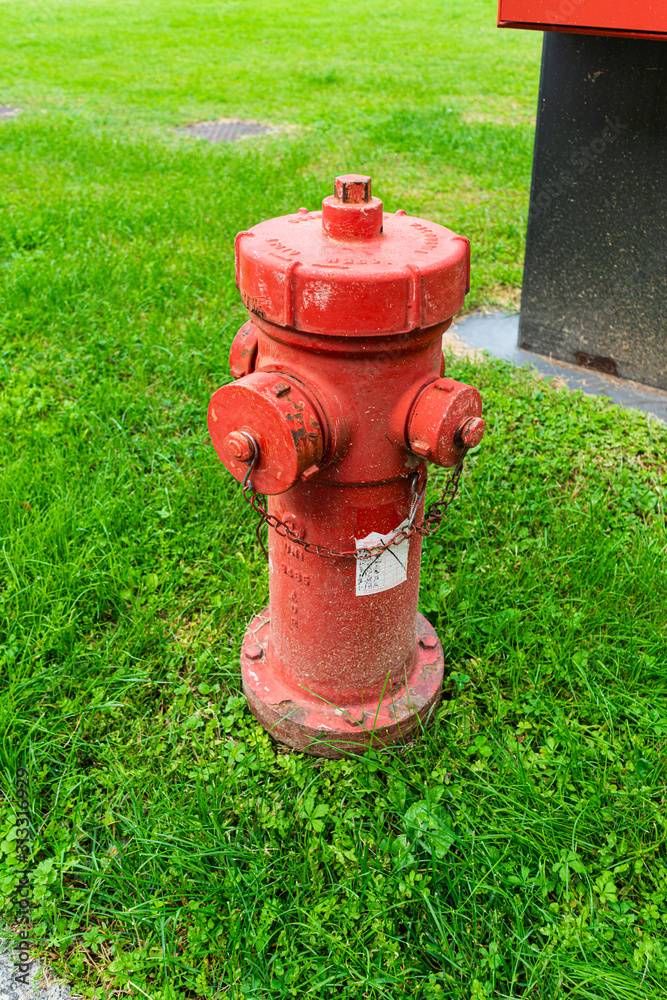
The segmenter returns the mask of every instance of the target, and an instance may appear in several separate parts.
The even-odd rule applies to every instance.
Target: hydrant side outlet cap
[[[370,195],[370,179],[360,175],[347,175],[337,179],[334,195],[324,199],[322,212],[303,211],[263,222],[236,236],[236,282],[246,307],[261,318],[278,325],[326,335],[379,336],[429,327],[448,320],[460,309],[469,288],[470,249],[468,240],[437,224],[402,214],[383,213],[381,202]]]
[[[239,481],[243,481],[248,470],[248,464],[256,447],[259,453],[252,477],[253,487],[263,494],[274,495],[288,491],[304,474],[307,479],[317,474],[323,451],[323,430],[320,418],[312,402],[297,383],[276,373],[256,372],[217,390],[211,398],[208,416],[208,428],[216,452],[228,471]]]

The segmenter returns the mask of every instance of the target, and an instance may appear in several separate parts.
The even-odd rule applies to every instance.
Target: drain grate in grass
[[[12,118],[20,114],[21,109],[8,105],[0,105],[0,120]]]
[[[268,132],[269,128],[256,122],[231,119],[220,119],[213,122],[204,122],[182,127],[179,131],[184,131],[213,143],[218,142],[232,142],[248,136],[256,136]]]

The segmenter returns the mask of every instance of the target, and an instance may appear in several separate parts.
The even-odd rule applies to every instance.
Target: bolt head
[[[335,177],[334,194],[336,198],[345,203],[368,203],[371,198],[371,180],[370,176],[353,174],[346,174]]]
[[[319,466],[316,464],[312,464],[303,471],[300,478],[304,482],[306,482],[315,476],[319,471]]]
[[[430,444],[426,441],[416,439],[410,442],[410,447],[413,452],[422,456],[428,456],[431,449]]]
[[[228,435],[226,442],[226,446],[230,455],[238,461],[248,462],[253,458],[254,449],[250,438],[242,432],[234,431]]]
[[[435,649],[438,643],[438,640],[436,636],[431,634],[424,634],[419,639],[419,644],[422,648],[430,650]]]
[[[244,650],[246,658],[252,661],[255,661],[261,659],[263,655],[263,649],[261,645],[257,643],[251,643]]]
[[[472,448],[480,443],[484,434],[485,426],[484,420],[479,417],[469,417],[460,425],[457,431],[457,437],[465,447]]]
[[[433,383],[433,388],[437,389],[441,391],[451,393],[457,388],[457,383],[452,379],[445,377],[441,377]]]

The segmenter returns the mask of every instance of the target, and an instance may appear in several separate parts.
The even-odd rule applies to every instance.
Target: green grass
[[[0,886],[7,901],[15,887],[15,771],[22,761],[31,769],[33,918],[42,953],[87,996],[277,998],[297,996],[407,1000],[564,997],[645,1000],[667,997],[667,887],[665,747],[667,743],[666,429],[604,401],[561,392],[498,363],[451,363],[449,373],[481,387],[490,428],[444,529],[425,546],[422,608],[444,637],[447,679],[444,704],[420,742],[355,761],[324,762],[279,750],[253,720],[239,695],[238,648],[246,621],[267,599],[267,574],[248,511],[211,449],[204,424],[208,397],[227,377],[227,348],[243,317],[233,283],[232,246],[235,231],[303,204],[315,208],[338,170],[368,170],[384,203],[441,221],[473,238],[473,306],[513,300],[520,280],[540,36],[494,29],[494,3],[354,5],[349,26],[332,5],[22,2],[3,3],[3,102],[23,107],[22,116],[0,125],[0,268],[0,671]],[[236,115],[289,125],[285,132],[228,148],[211,147],[170,131],[186,121]]]
[[[437,2],[393,0],[383,5],[367,0],[359,0],[351,11],[311,0],[297,12],[275,0],[217,2],[213,0],[115,0],[114,4],[84,0],[2,0],[4,50],[4,101],[98,113],[120,120],[170,124],[212,116],[241,114],[300,124],[324,120],[349,124],[380,110],[434,106],[453,96],[470,101],[484,97],[508,99],[505,114],[514,104],[534,108],[540,35],[499,32],[495,26],[496,7],[488,0]]]
[[[375,189],[390,211],[401,207],[463,231],[474,241],[476,268],[470,306],[515,301],[521,273],[540,48],[540,34],[497,30],[494,0],[453,0],[435,5],[427,0],[395,0],[383,7],[374,0],[355,2],[352,24],[330,3],[299,4],[298,10],[277,2],[192,0],[48,0],[0,1],[4,37],[0,102],[24,108],[22,119],[3,124],[4,188],[18,186],[27,213],[34,225],[53,196],[65,199],[54,213],[60,224],[75,202],[74,224],[81,220],[87,239],[99,240],[94,212],[104,204],[132,231],[116,235],[132,257],[138,222],[197,241],[198,250],[229,254],[229,232],[293,207],[295,196],[314,208],[331,189],[334,173],[354,169],[372,173]],[[202,148],[199,141],[173,132],[178,125],[228,116],[250,118],[283,127],[286,131],[254,143],[265,170],[272,161],[281,183],[268,186],[255,173],[256,155],[245,142],[233,150]],[[175,212],[187,221],[156,220],[155,214]],[[221,186],[234,185],[223,205]]]

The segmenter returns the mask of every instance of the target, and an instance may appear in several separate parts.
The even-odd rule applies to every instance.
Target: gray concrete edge
[[[443,347],[448,348],[455,356],[480,359],[486,354],[519,366],[531,365],[538,376],[555,380],[561,387],[591,395],[605,396],[624,408],[644,412],[649,420],[653,417],[667,424],[667,392],[635,382],[563,362],[518,348],[519,315],[500,312],[485,314],[480,312],[467,315],[454,323],[443,339]]]

